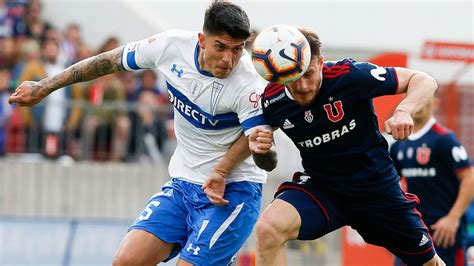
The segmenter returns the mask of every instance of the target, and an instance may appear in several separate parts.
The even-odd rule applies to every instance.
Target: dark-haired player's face
[[[318,93],[320,88],[321,81],[321,77],[323,62],[323,58],[321,57],[317,59],[313,58],[308,68],[303,76],[296,80],[286,85],[286,86],[291,93],[294,99],[299,105],[304,106],[308,105],[314,100]]]
[[[199,34],[200,48],[200,59],[199,61],[201,69],[211,73],[218,78],[227,78],[235,67],[236,67],[242,55],[245,42],[241,39],[234,39],[227,34],[215,35],[205,34],[207,35]]]

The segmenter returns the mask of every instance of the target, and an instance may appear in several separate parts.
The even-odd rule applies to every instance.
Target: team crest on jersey
[[[304,116],[305,122],[306,120],[309,124],[310,123],[312,122],[314,117],[311,111],[312,110],[308,110],[306,111],[305,112]]]
[[[417,148],[416,151],[416,159],[419,164],[424,165],[430,162],[431,149],[430,148],[425,145],[427,144],[423,144],[422,146]]]
[[[211,112],[214,116],[216,109],[218,100],[224,86],[224,85],[218,82],[214,81],[212,85],[211,97],[210,106]]]
[[[323,106],[329,120],[333,122],[337,122],[341,120],[344,116],[344,111],[342,107],[342,102],[341,100],[326,104]],[[332,101],[332,97],[330,97],[330,101]]]

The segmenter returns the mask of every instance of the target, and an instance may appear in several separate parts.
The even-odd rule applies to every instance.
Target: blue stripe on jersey
[[[196,45],[194,57],[195,65],[197,70],[203,75],[210,77],[214,77],[212,73],[205,71],[201,69],[198,61],[199,49],[199,41]]]
[[[263,115],[264,114],[262,114],[250,118],[244,121],[242,124],[244,132],[256,126],[264,125],[268,125],[267,124]]]
[[[167,82],[168,92],[170,101],[178,112],[192,124],[196,127],[203,129],[212,130],[217,130],[240,126],[240,123],[237,114],[232,112],[221,114],[216,115],[212,115],[204,111],[198,106],[191,101],[183,94]]]
[[[128,66],[132,69],[137,70],[141,69],[137,64],[135,58],[135,52],[137,51],[133,50],[135,51],[129,51],[127,54],[127,62]]]

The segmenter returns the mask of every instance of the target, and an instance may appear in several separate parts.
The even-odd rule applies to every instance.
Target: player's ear
[[[321,55],[319,57],[319,65],[321,69],[323,66],[324,61],[324,57],[325,56]]]
[[[203,49],[205,48],[204,41],[205,41],[205,37],[203,33],[199,33],[198,35],[200,48]]]

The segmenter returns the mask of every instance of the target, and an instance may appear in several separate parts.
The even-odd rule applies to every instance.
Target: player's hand
[[[214,171],[213,171],[210,176],[206,179],[201,188],[202,188],[204,192],[207,196],[211,202],[213,204],[219,206],[223,206],[228,204],[230,202],[228,200],[224,199],[225,185],[226,185],[225,180],[226,182],[225,176],[218,172]]]
[[[434,224],[430,227],[434,231],[433,236],[433,240],[437,246],[444,247],[442,248],[447,248],[454,245],[456,240],[456,234],[460,223],[459,218],[449,214],[441,218]]]
[[[384,126],[386,133],[391,134],[395,140],[406,140],[412,132],[414,127],[413,119],[408,111],[396,110],[392,116],[392,117],[385,121]]]
[[[20,86],[16,88],[15,92],[9,97],[8,102],[10,104],[17,104],[21,106],[32,106],[40,102],[43,98],[47,96],[46,89],[45,91],[39,82],[29,81],[25,81],[20,84]]]
[[[253,130],[252,131],[249,136],[249,147],[252,153],[260,154],[264,154],[268,153],[272,146],[273,138],[273,133],[272,131],[260,126],[258,127],[257,127]]]

